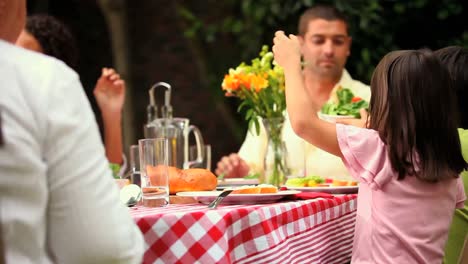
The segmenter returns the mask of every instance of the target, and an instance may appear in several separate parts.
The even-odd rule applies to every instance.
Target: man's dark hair
[[[323,19],[328,21],[332,21],[336,20],[341,21],[345,23],[348,31],[348,26],[349,28],[348,22],[346,16],[335,7],[328,5],[317,5],[313,7],[306,10],[301,16],[299,20],[298,29],[298,35],[303,36],[307,33],[308,27],[309,22],[315,19]]]
[[[27,18],[26,27],[26,31],[32,35],[39,43],[42,49],[44,54],[51,56],[63,61],[70,67],[77,71],[78,57],[78,50],[73,35],[67,26],[59,20],[51,16],[40,14],[42,15],[32,15]]]

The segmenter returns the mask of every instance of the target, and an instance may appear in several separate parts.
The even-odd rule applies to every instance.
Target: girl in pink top
[[[358,206],[353,249],[352,263],[441,263],[450,223],[455,207],[462,207],[465,197],[462,183],[458,175],[467,165],[462,156],[457,130],[455,101],[448,72],[429,51],[398,51],[387,54],[377,66],[371,80],[371,97],[366,128],[361,128],[325,122],[317,117],[318,109],[305,91],[301,70],[299,40],[293,35],[285,36],[281,30],[275,34],[273,51],[277,62],[284,68],[286,80],[286,92],[287,110],[295,133],[311,143],[341,158],[350,172],[359,182]],[[336,67],[332,42],[323,44],[325,57],[317,60],[316,64],[324,64],[324,69]]]

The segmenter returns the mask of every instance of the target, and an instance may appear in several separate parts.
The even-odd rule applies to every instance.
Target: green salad
[[[321,111],[323,114],[332,115],[352,116],[356,118],[360,118],[360,109],[363,108],[368,109],[368,102],[359,97],[354,96],[350,89],[346,88],[341,88],[337,90],[337,96],[338,102],[328,102],[322,107]]]
[[[250,174],[249,174],[243,177],[245,179],[258,179],[260,177],[260,173],[252,173]]]
[[[118,179],[120,179],[119,173],[121,168],[122,167],[118,164],[113,163],[109,163],[109,166],[112,172],[113,176],[113,178]]]
[[[306,187],[310,186],[310,187],[325,183],[325,179],[323,177],[319,176],[308,176],[306,177],[302,177],[290,178],[286,181],[285,185],[289,187]]]

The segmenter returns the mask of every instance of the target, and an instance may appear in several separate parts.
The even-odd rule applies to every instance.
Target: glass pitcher
[[[200,130],[195,125],[189,125],[189,119],[185,118],[157,118],[145,125],[144,132],[145,138],[155,138],[159,137],[168,138],[169,142],[169,165],[174,166],[178,168],[185,169],[193,167],[195,164],[199,164],[203,162],[202,147],[204,143]],[[196,143],[197,154],[195,160],[189,160],[189,136],[191,132],[193,132]]]

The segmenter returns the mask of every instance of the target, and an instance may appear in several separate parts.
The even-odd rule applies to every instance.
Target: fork
[[[136,205],[137,203],[137,199],[134,197],[132,197],[127,201],[126,206],[128,207],[132,207]]]
[[[138,195],[136,196],[138,197],[130,197],[130,198],[126,203],[127,207],[132,207],[136,205],[140,200],[142,195],[142,194],[141,190]]]
[[[225,190],[219,194],[217,198],[211,202],[208,206],[209,209],[216,209],[217,207],[226,196],[230,194],[233,190],[234,189],[228,189],[230,190]]]

